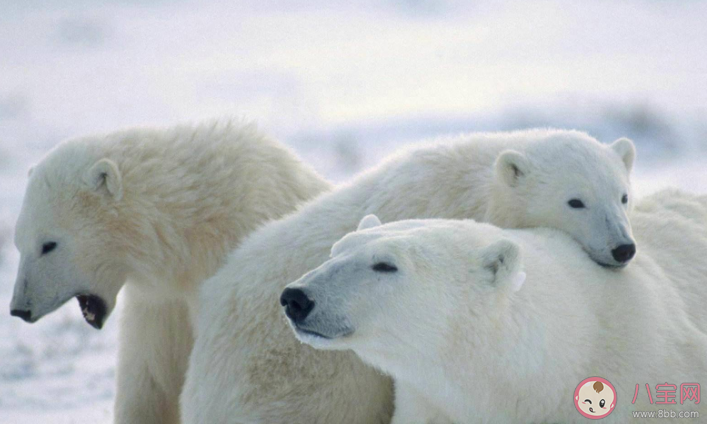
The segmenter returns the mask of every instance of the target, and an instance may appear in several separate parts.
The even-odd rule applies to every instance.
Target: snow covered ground
[[[229,114],[247,116],[291,146],[328,178],[340,182],[402,145],[443,134],[482,130],[504,130],[538,126],[572,127],[586,130],[606,142],[627,135],[638,143],[639,157],[634,183],[642,195],[669,184],[707,193],[707,57],[703,51],[707,33],[707,3],[696,1],[672,2],[655,0],[499,2],[495,1],[423,0],[345,2],[341,0],[245,0],[237,2],[143,1],[38,0],[31,2],[0,0],[0,305],[9,305],[18,259],[11,240],[29,165],[60,140],[72,136],[143,124],[163,125]],[[32,326],[0,313],[0,423],[110,423],[114,385],[118,312],[99,333],[85,324],[74,301]]]

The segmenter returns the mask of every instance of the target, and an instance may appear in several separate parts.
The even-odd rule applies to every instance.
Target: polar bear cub
[[[125,286],[125,305],[120,326],[115,424],[175,423],[179,421],[178,401],[193,341],[191,319],[196,314],[198,289],[202,282],[216,272],[232,249],[249,233],[268,220],[280,218],[330,186],[284,146],[260,133],[253,124],[224,120],[164,129],[139,128],[68,140],[55,147],[31,172],[15,235],[15,243],[22,256],[11,306],[11,314],[33,323],[76,297],[88,324],[100,330],[116,305],[118,291]]]
[[[566,234],[551,229],[505,230],[471,221],[418,220],[398,222],[381,226],[375,217],[364,218],[358,231],[350,234],[333,246],[330,260],[285,288],[281,299],[297,339],[318,349],[331,350],[351,349],[366,362],[393,376],[396,383],[395,424],[450,423],[585,422],[583,415],[621,424],[633,420],[632,411],[656,411],[667,406],[650,402],[644,385],[649,384],[655,397],[655,385],[707,382],[707,263],[707,199],[669,191],[645,199],[632,218],[636,237],[643,249],[631,266],[620,272],[596,266]],[[707,408],[692,402],[668,406],[687,412],[707,414]],[[580,381],[596,376],[588,385],[579,388]],[[641,390],[633,404],[636,387]],[[610,382],[598,385],[595,379]]]

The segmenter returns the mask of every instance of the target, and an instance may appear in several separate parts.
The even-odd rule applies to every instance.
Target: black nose
[[[285,307],[285,313],[295,323],[303,321],[307,317],[314,307],[314,302],[310,300],[303,290],[295,288],[288,288],[283,291],[280,300],[281,305]]]
[[[27,310],[12,309],[10,312],[11,316],[16,316],[22,319],[27,322],[31,322],[31,311]]]
[[[635,244],[623,244],[612,250],[612,255],[614,259],[618,262],[623,263],[627,262],[633,258],[636,252],[636,248]]]

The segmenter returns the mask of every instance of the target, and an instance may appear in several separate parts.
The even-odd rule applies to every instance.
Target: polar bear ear
[[[628,172],[631,172],[632,168],[635,158],[636,154],[636,150],[633,142],[629,139],[624,137],[625,138],[620,138],[613,142],[610,146],[619,156],[623,161]]]
[[[111,160],[104,158],[95,163],[84,175],[84,181],[92,190],[99,191],[106,190],[104,191],[116,200],[120,200],[122,196],[122,179],[121,174],[116,164]]]
[[[527,159],[522,153],[512,150],[506,150],[501,153],[496,160],[495,167],[496,178],[501,181],[512,187],[516,187],[524,177],[528,175],[529,169],[529,164]]]
[[[356,231],[360,231],[376,227],[381,226],[382,224],[378,217],[373,214],[369,214],[364,217],[360,222]]]
[[[482,251],[482,266],[493,274],[492,284],[496,286],[506,286],[515,292],[520,289],[525,280],[525,274],[521,270],[522,260],[520,248],[516,243],[506,239],[502,239],[493,243]]]

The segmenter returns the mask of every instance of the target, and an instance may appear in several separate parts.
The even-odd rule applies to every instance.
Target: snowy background
[[[0,372],[0,423],[110,423],[114,390],[118,312],[100,333],[84,323],[74,301],[32,327],[8,315],[18,256],[12,244],[12,233],[24,189],[28,167],[64,138],[136,125],[165,125],[224,115],[247,116],[257,121],[262,129],[295,148],[326,177],[340,182],[401,145],[444,134],[481,130],[504,130],[541,126],[584,129],[606,143],[625,135],[637,141],[639,157],[634,181],[641,195],[672,184],[697,192],[707,192],[707,44],[707,4],[699,1],[618,0],[513,2],[444,0],[361,1],[325,0],[244,0],[204,5],[188,1],[0,0],[0,306]]]

